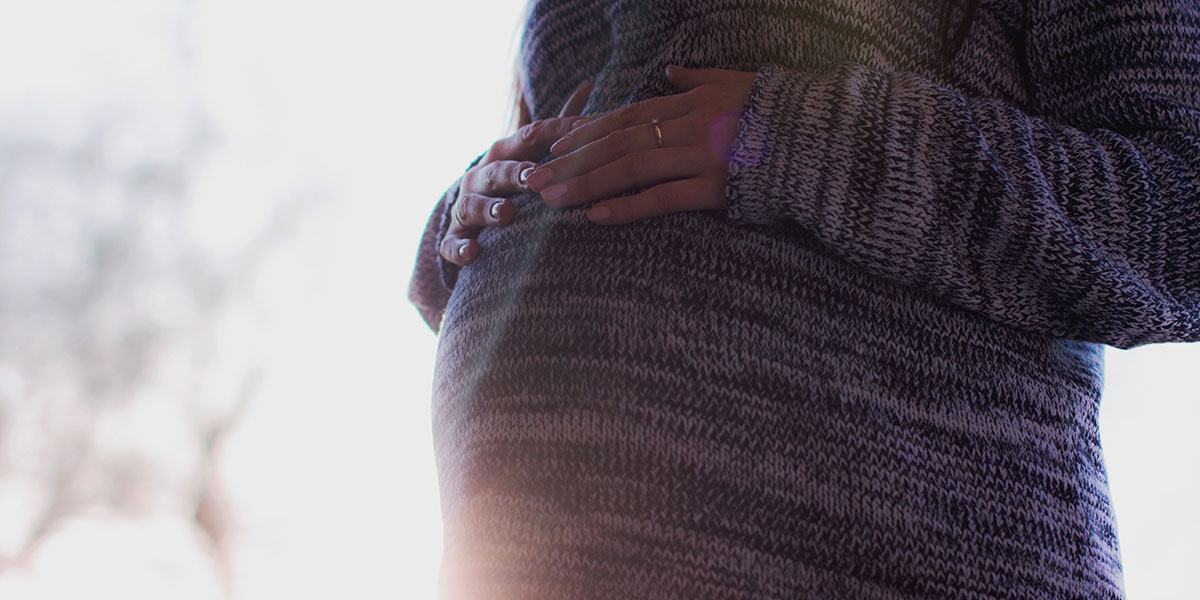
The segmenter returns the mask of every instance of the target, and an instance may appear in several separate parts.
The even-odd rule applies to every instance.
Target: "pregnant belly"
[[[762,243],[715,212],[692,212],[665,216],[621,226],[598,226],[585,219],[586,206],[562,211],[547,207],[535,193],[513,197],[520,215],[509,227],[484,229],[479,238],[483,252],[479,260],[461,271],[443,321],[442,359],[454,363],[457,376],[484,386],[498,361],[540,365],[526,386],[550,379],[569,387],[554,389],[558,397],[595,394],[595,382],[556,377],[554,371],[574,367],[578,375],[599,368],[606,387],[636,394],[652,375],[696,386],[711,378],[713,384],[734,386],[793,385],[796,369],[821,372],[828,335],[844,320],[822,323],[843,310],[813,276],[817,257],[810,249]]]
[[[1045,390],[1050,362],[1064,360],[1050,346],[940,304],[935,299],[872,278],[836,259],[798,230],[736,226],[714,211],[671,215],[624,226],[600,227],[585,220],[585,209],[551,210],[534,193],[513,197],[520,213],[514,224],[481,232],[481,258],[461,271],[443,322],[435,372],[433,418],[445,530],[444,586],[514,586],[573,598],[602,589],[636,598],[654,590],[701,597],[714,585],[757,586],[757,597],[794,597],[799,585],[861,597],[889,597],[885,589],[954,589],[986,580],[1007,586],[1052,579],[1075,568],[1082,514],[1061,479],[1046,479],[1043,489],[1021,487],[1032,471],[1074,476],[1077,407]],[[1002,531],[1050,541],[1014,559],[1010,547],[1021,542]],[[994,564],[1012,564],[1006,580],[990,570]],[[937,567],[953,554],[955,570]]]
[[[846,397],[891,396],[899,385],[918,395],[951,389],[972,393],[983,389],[977,374],[965,375],[963,360],[1019,365],[1037,371],[1046,351],[1027,357],[1029,341],[986,320],[956,310],[923,293],[872,277],[839,259],[797,227],[751,227],[730,223],[720,211],[678,213],[620,226],[599,226],[585,219],[586,207],[560,210],[547,207],[535,193],[513,196],[519,215],[510,226],[484,229],[478,238],[483,252],[476,262],[462,270],[446,310],[439,355],[447,396],[494,383],[489,376],[504,376],[499,364],[541,369],[527,373],[526,392],[542,381],[554,380],[556,396],[589,396],[599,390],[581,376],[597,370],[605,388],[636,394],[656,376],[693,389],[703,384],[774,397],[821,393]],[[1013,350],[996,357],[996,336],[1006,336]],[[578,377],[563,379],[556,371],[572,367]]]

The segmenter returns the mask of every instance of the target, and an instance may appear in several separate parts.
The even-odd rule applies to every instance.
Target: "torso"
[[[434,392],[434,430],[446,528],[443,586],[490,597],[663,597],[792,598],[818,594],[863,598],[949,597],[973,589],[982,597],[1064,597],[1086,588],[1096,597],[1118,597],[1119,566],[1094,422],[1102,384],[1101,347],[1019,332],[949,306],[928,294],[870,277],[795,229],[734,225],[715,212],[680,213],[619,227],[597,227],[583,218],[584,209],[551,210],[534,193],[514,196],[519,218],[509,227],[484,229],[478,240],[488,251],[460,273],[443,322]],[[533,3],[524,40],[526,94],[535,120],[553,115],[580,80],[598,78],[585,114],[599,115],[631,102],[671,92],[661,69],[671,63],[753,71],[767,62],[820,72],[850,60],[889,70],[912,70],[969,93],[1028,103],[1013,36],[1000,33],[1022,22],[1019,2],[985,2],[955,65],[940,64],[935,2],[634,1],[541,0]],[[958,66],[981,58],[995,70],[969,73]]]

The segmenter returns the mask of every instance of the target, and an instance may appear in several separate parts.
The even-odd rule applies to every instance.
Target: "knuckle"
[[[497,189],[501,175],[499,172],[499,163],[490,163],[484,170],[486,189],[490,191]]]
[[[646,161],[644,152],[635,152],[625,156],[621,159],[619,164],[620,172],[624,175],[632,177],[636,176],[642,173],[645,167]]]
[[[602,147],[606,155],[609,160],[614,160],[620,157],[624,154],[627,141],[627,135],[624,130],[619,130],[608,135],[603,142]]]
[[[469,214],[467,223],[471,225],[482,225],[487,223],[489,219],[487,212],[490,198],[482,195],[475,195],[468,207]]]
[[[520,174],[526,164],[526,163],[519,161],[515,161],[509,164],[507,174],[509,187],[517,188],[521,188]]]
[[[458,221],[465,225],[470,223],[472,208],[476,201],[476,195],[472,193],[462,195],[456,205],[455,209]]]
[[[518,141],[523,145],[531,145],[537,138],[538,129],[537,127],[537,123],[530,123],[520,127],[518,131]]]
[[[638,107],[634,104],[630,104],[618,109],[616,116],[617,123],[624,125],[631,125],[635,123],[638,117],[637,118]]]
[[[444,238],[439,249],[442,257],[452,262],[456,262],[457,256],[455,249],[456,249],[456,238],[449,236]]]
[[[654,206],[661,212],[671,212],[679,203],[678,192],[670,188],[660,188],[652,192]]]

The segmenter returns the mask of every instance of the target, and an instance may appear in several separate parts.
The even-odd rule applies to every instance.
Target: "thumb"
[[[690,90],[701,85],[711,83],[731,83],[737,81],[740,73],[723,69],[696,69],[673,65],[667,65],[666,74],[669,81],[678,88],[684,91]]]
[[[592,81],[586,81],[577,88],[566,102],[560,112],[559,117],[576,116],[580,115],[588,100],[594,85]]]

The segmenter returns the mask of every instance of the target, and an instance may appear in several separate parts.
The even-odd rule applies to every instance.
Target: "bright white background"
[[[0,9],[0,598],[319,598],[431,598],[434,594],[441,530],[430,426],[430,383],[436,340],[404,297],[417,243],[433,203],[478,153],[507,132],[513,67],[523,1],[464,2],[207,0],[2,0]],[[1100,420],[1131,598],[1183,598],[1195,593],[1191,575],[1200,560],[1200,450],[1192,441],[1200,407],[1197,390],[1200,349],[1193,345],[1108,351],[1108,386]],[[219,535],[213,540],[193,519],[199,504]]]

